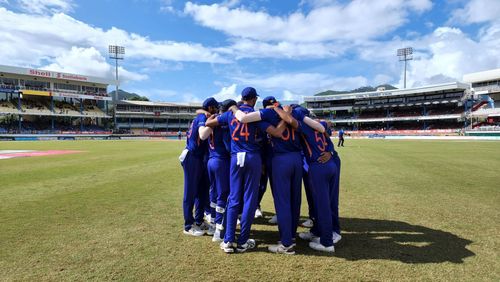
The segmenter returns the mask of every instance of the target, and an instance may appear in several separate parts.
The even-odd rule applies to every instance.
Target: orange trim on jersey
[[[302,137],[307,148],[309,153],[310,157],[312,157],[312,151],[305,137],[302,135]]]

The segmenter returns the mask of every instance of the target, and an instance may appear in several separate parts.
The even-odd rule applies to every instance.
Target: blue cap
[[[243,89],[241,93],[243,101],[244,100],[249,100],[259,96],[256,91],[255,88],[251,87],[247,87]]]
[[[270,105],[272,105],[276,103],[277,103],[277,101],[275,97],[273,96],[268,96],[264,98],[262,104],[263,104],[263,108],[265,108]]]
[[[210,97],[206,99],[203,103],[203,108],[206,110],[211,106],[218,108],[219,107],[219,103],[212,97]]]

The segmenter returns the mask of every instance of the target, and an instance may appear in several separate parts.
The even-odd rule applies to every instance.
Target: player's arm
[[[282,138],[282,134],[285,129],[287,125],[288,124],[284,121],[282,119],[276,127],[275,127],[271,125],[266,128],[266,132],[270,135],[277,138]]]
[[[214,130],[210,127],[206,126],[200,126],[198,130],[199,136],[201,140],[205,140],[208,139],[208,138],[213,131]]]
[[[305,123],[310,127],[315,130],[321,133],[324,133],[325,131],[325,130],[324,126],[319,123],[319,122],[312,119],[308,117],[304,117],[304,123]]]
[[[235,117],[239,122],[244,123],[249,123],[259,121],[261,120],[261,117],[260,112],[256,111],[258,112],[245,113],[237,108],[236,106],[233,106],[229,108],[233,113]]]
[[[203,109],[197,109],[195,113],[197,114],[195,115],[203,114],[208,118],[211,114],[207,111]]]
[[[299,125],[296,119],[292,117],[291,113],[290,115],[291,109],[290,107],[286,108],[284,108],[288,110],[286,111],[278,107],[275,107],[274,109],[283,121],[284,121],[289,124],[295,129],[297,129]]]
[[[207,119],[205,123],[205,127],[209,127],[211,128],[215,127],[219,125],[218,119],[217,119],[216,115],[213,115],[211,116]]]

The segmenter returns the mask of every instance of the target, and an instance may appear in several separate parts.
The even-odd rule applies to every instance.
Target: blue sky
[[[415,59],[409,63],[408,86],[416,86],[458,80],[466,73],[500,67],[500,1],[478,0],[454,0],[442,1],[420,0],[320,0],[274,1],[266,0],[246,1],[110,0],[0,0],[0,48],[4,53],[0,58],[0,64],[41,68],[89,75],[110,77],[113,73],[113,63],[108,59],[107,46],[111,44],[125,45],[126,53],[120,72],[123,81],[121,88],[144,95],[155,101],[190,102],[199,101],[214,95],[217,99],[236,98],[243,87],[254,86],[262,95],[274,95],[280,99],[301,100],[302,95],[311,95],[328,89],[347,90],[363,86],[387,83],[402,87],[402,65],[396,57],[396,49],[411,45],[415,50]]]

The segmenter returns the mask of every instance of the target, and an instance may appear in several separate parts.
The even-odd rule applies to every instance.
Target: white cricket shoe
[[[184,234],[199,237],[197,236],[202,236],[206,233],[204,231],[200,229],[200,227],[195,224],[193,224],[189,230],[184,230],[183,232]]]
[[[234,244],[231,242],[226,242],[228,243],[222,242],[221,241],[220,245],[219,245],[222,250],[226,253],[234,253],[235,249],[234,251]]]
[[[217,228],[216,228],[212,238],[213,243],[214,242],[222,242],[223,240],[223,238],[221,238],[221,229]]]
[[[311,219],[309,219],[305,220],[304,222],[302,222],[301,226],[308,228],[312,228],[314,223],[313,222]]]
[[[333,244],[335,244],[339,242],[341,240],[342,236],[339,234],[335,232],[333,232],[332,241],[333,239]]]
[[[215,231],[216,231],[215,224],[210,224],[207,230],[206,229],[206,234],[210,236],[214,235]]]
[[[241,226],[241,221],[238,217],[237,222],[237,226]]]
[[[315,237],[313,233],[311,232],[301,232],[298,234],[299,238],[300,238],[304,240],[309,240],[309,241],[313,238]]]
[[[200,224],[199,227],[201,230],[206,232],[210,227],[210,224],[205,222],[204,222]]]
[[[212,221],[212,218],[210,213],[204,213],[204,220],[209,223]]]
[[[292,246],[286,247],[280,243],[277,245],[270,245],[268,248],[269,251],[273,253],[284,254],[290,255],[294,255],[295,253],[295,249],[294,251],[295,244],[290,245]]]
[[[245,252],[250,249],[254,249],[256,247],[256,243],[254,239],[248,239],[246,243],[242,245],[238,245],[236,249],[236,252],[243,253],[241,252]]]
[[[334,246],[331,246],[327,247],[323,245],[320,243],[310,242],[309,245],[309,247],[315,250],[325,252],[333,253],[334,251]]]
[[[260,208],[257,208],[255,212],[255,216],[254,217],[255,219],[260,218],[264,217],[263,216],[262,212]]]
[[[275,214],[268,222],[268,223],[273,224],[277,224],[277,217]]]

